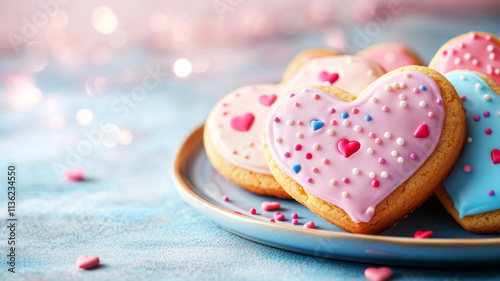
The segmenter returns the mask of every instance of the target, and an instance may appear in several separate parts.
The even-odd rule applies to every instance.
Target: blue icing
[[[315,120],[314,120],[312,121],[311,122],[311,126],[313,129],[315,131],[323,127],[324,126],[324,122]]]
[[[297,174],[301,169],[301,165],[299,164],[294,165],[292,167],[293,171]]]
[[[472,142],[466,142],[463,152],[455,166],[452,173],[443,184],[453,200],[456,208],[461,218],[467,216],[500,209],[500,164],[493,164],[491,157],[491,150],[500,149],[500,118],[497,114],[500,110],[500,98],[485,82],[481,77],[471,72],[461,71],[448,73],[444,76],[453,84],[459,96],[465,96],[466,100],[462,102],[466,111],[467,127],[468,131],[467,136],[472,138]],[[473,170],[469,173],[463,172],[464,165],[470,165]],[[488,128],[492,130],[492,134],[488,135],[484,132]],[[490,196],[488,190],[493,190],[496,195]],[[479,121],[474,120],[475,114],[481,117]],[[489,117],[484,116],[485,111],[491,112]],[[489,100],[484,99],[485,94],[490,96]],[[481,84],[480,88],[475,87],[477,83]],[[465,79],[461,80],[462,75]]]

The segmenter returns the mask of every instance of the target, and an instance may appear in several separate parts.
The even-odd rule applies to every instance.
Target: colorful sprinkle
[[[371,121],[372,119],[373,118],[369,115],[366,115],[365,118],[366,121]]]
[[[336,112],[335,108],[331,108],[330,111],[330,113],[335,113]]]
[[[302,138],[303,136],[303,134],[299,132],[296,134],[297,139],[298,138]]]
[[[472,171],[472,167],[469,165],[464,165],[463,170],[464,172],[469,173]]]
[[[397,139],[396,143],[401,146],[405,144],[405,140],[404,139],[400,137],[400,138]]]
[[[305,180],[309,183],[312,183],[313,181],[313,179],[309,177]]]
[[[275,117],[274,120],[276,123],[280,122],[280,119],[277,117]]]
[[[480,116],[478,115],[476,115],[473,117],[474,121],[479,121],[480,120]]]
[[[256,209],[255,208],[251,208],[250,210],[250,214],[255,215],[256,213]]]
[[[345,119],[349,117],[349,114],[347,112],[343,112],[341,115],[342,118]]]
[[[274,220],[273,218],[269,220],[269,222],[274,223],[275,223],[275,218]]]
[[[293,171],[297,174],[301,169],[301,165],[299,164],[294,165],[292,167]]]
[[[378,163],[381,164],[385,164],[386,161],[385,160],[383,157],[381,157],[378,159]]]
[[[349,183],[350,181],[348,177],[343,177],[343,179],[342,179],[344,183]]]
[[[490,116],[490,112],[488,111],[486,111],[483,113],[485,117],[489,117]]]
[[[377,180],[373,180],[371,183],[372,187],[378,187],[379,185],[379,181]]]
[[[316,120],[312,120],[314,121],[311,121],[311,126],[313,129],[315,131],[323,127],[324,126],[324,122]]]
[[[488,193],[489,196],[492,196],[496,193],[492,190],[489,190]]]
[[[421,85],[420,88],[420,90],[425,91],[426,90],[426,86],[425,85]]]
[[[489,135],[493,132],[492,131],[490,128],[487,128],[485,131],[486,134]]]
[[[432,118],[436,115],[432,112],[429,112],[428,115],[429,118]]]
[[[229,200],[228,196],[225,195],[221,198],[225,201],[229,201]]]
[[[297,219],[292,219],[292,223],[293,225],[297,225],[299,223]]]
[[[382,109],[383,112],[388,112],[390,110],[388,106],[383,106]]]
[[[486,95],[483,95],[483,99],[486,101],[490,100],[490,96],[488,94],[484,94]]]
[[[325,158],[323,160],[322,158],[322,163],[326,165],[327,164],[329,164],[329,160]]]
[[[311,221],[306,223],[305,223],[303,227],[306,228],[313,229],[315,228],[315,224]]]
[[[305,158],[309,160],[310,159],[312,158],[312,154],[310,153],[306,153],[305,156]]]
[[[297,144],[295,147],[296,152],[297,151],[300,151],[302,148],[301,144]]]
[[[420,92],[421,91],[417,88],[414,88],[413,90],[414,91],[412,92],[416,94]]]
[[[354,114],[356,114],[360,111],[356,108],[352,108],[351,112]]]
[[[384,135],[384,137],[388,139],[392,137],[392,134],[389,132],[385,132]]]
[[[319,171],[320,170],[316,167],[313,167],[312,170],[313,173],[318,173]]]
[[[320,147],[320,145],[316,143],[315,142],[312,146],[312,147],[314,150],[318,150]]]
[[[376,174],[374,172],[370,172],[369,175],[370,178],[375,178]]]
[[[358,168],[354,168],[352,171],[353,174],[355,175],[359,175],[360,171]]]
[[[417,239],[423,239],[431,237],[433,235],[433,231],[427,231],[423,232],[421,231],[416,231],[414,234],[414,238]]]
[[[285,152],[284,155],[284,157],[288,158],[292,155],[288,152]]]
[[[280,221],[284,220],[285,216],[281,213],[279,212],[275,212],[273,215],[275,219],[276,220]]]
[[[331,179],[330,182],[331,185],[335,185],[336,184],[336,180],[335,179]]]
[[[415,160],[417,156],[416,155],[415,153],[411,153],[409,157],[411,160]]]
[[[298,214],[296,213],[292,213],[291,217],[294,219],[298,219]]]
[[[280,207],[280,203],[278,202],[273,202],[265,201],[261,203],[261,206],[262,210],[266,211],[270,211],[281,208]]]
[[[332,129],[328,129],[327,133],[329,134],[327,135],[333,135],[334,134],[334,130]]]
[[[384,267],[376,268],[374,267],[370,267],[365,269],[364,274],[366,278],[372,281],[384,281],[390,279],[393,274],[393,271],[388,267]]]
[[[441,100],[443,99],[437,99],[436,102],[438,105],[441,105],[443,101]]]
[[[357,126],[353,126],[355,127],[353,128],[355,132],[360,132],[362,129],[362,127],[358,125],[355,125]]]
[[[348,196],[348,192],[344,191],[343,191],[341,195],[342,195],[343,198],[347,198]]]
[[[467,97],[466,99],[466,96],[461,96],[461,98],[459,98],[463,101],[466,101]]]
[[[384,171],[383,172],[382,170],[381,175],[383,178],[387,178],[389,176],[388,172]]]

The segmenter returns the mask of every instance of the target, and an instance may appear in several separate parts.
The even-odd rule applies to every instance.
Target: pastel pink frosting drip
[[[295,91],[274,107],[266,124],[266,139],[271,153],[279,168],[304,188],[316,196],[341,208],[347,212],[353,221],[357,223],[370,221],[378,204],[413,174],[426,160],[434,150],[440,138],[444,117],[444,107],[436,101],[441,98],[440,88],[434,80],[426,74],[415,71],[406,71],[391,75],[373,86],[367,93],[350,103],[344,102],[317,88],[310,88]],[[357,141],[361,148],[347,158],[338,151],[338,143],[342,140]],[[429,135],[424,138],[418,138],[414,136],[416,130],[422,124],[427,124]],[[324,122],[324,126],[314,130],[311,126],[312,120]],[[300,170],[295,174],[294,165],[300,165]],[[415,94],[413,88],[421,89]],[[281,122],[273,121],[277,116]],[[433,117],[429,117],[429,112],[433,112]],[[298,121],[302,121],[303,125],[298,125]],[[422,84],[427,89],[421,90]],[[402,88],[394,88],[396,84]],[[381,109],[387,107],[387,112]]]
[[[500,47],[492,39],[489,35],[485,36],[474,33],[469,33],[469,35],[455,42],[447,49],[442,53],[437,65],[436,70],[442,73],[446,73],[458,69],[476,71],[484,74],[488,76],[498,84],[500,84]]]

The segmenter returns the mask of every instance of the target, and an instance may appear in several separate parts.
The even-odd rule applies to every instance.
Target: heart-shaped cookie
[[[498,197],[500,193],[500,157],[500,140],[499,136],[500,130],[500,87],[485,75],[475,72],[458,70],[445,74],[446,78],[453,84],[462,100],[463,105],[466,111],[467,127],[467,139],[465,147],[452,172],[443,184],[444,188],[438,189],[436,193],[448,212],[467,230],[477,232],[500,232],[500,201]]]
[[[398,221],[428,198],[451,169],[462,148],[465,134],[465,122],[463,108],[453,87],[442,75],[425,67],[413,66],[399,69],[385,75],[369,86],[354,102],[346,103],[334,97],[345,93],[338,88],[310,87],[292,91],[272,108],[266,124],[264,152],[270,168],[277,180],[290,195],[320,216],[347,231],[359,233],[379,233]],[[415,137],[415,131],[423,124],[427,125],[428,137]],[[308,125],[312,121],[322,121],[326,125],[316,131]],[[300,170],[295,172],[296,165],[300,165]]]
[[[429,67],[434,69],[443,74],[455,70],[467,70],[476,71],[484,74],[491,78],[495,83],[500,84],[500,41],[492,34],[481,32],[469,32],[469,33],[461,35],[450,40],[442,46],[430,62]]]
[[[373,45],[366,48],[357,53],[357,55],[370,59],[378,63],[387,71],[391,71],[398,68],[410,65],[423,65],[422,61],[416,53],[404,44],[397,42],[387,42]]]
[[[283,83],[279,85],[257,85],[240,88],[228,94],[215,106],[207,119],[204,135],[204,142],[208,157],[215,168],[224,176],[235,183],[255,193],[286,198],[291,198],[275,180],[268,168],[262,152],[262,135],[265,119],[269,112],[271,105],[290,88],[305,86],[315,84],[321,84],[319,77],[321,72],[334,73],[339,77],[329,76],[329,80],[335,78],[335,85],[349,91],[357,91],[368,85],[384,74],[383,69],[376,63],[363,58],[350,56],[339,56],[337,57],[324,57],[309,61],[302,66],[296,76],[288,83]],[[345,96],[346,99],[353,100],[354,96]],[[319,126],[318,122],[315,126]]]

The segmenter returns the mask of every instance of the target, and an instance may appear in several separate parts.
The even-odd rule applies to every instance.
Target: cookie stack
[[[244,87],[231,92],[216,104],[206,121],[204,132],[204,142],[208,157],[217,171],[236,184],[254,193],[283,198],[293,198],[324,219],[349,232],[372,234],[380,233],[398,222],[435,193],[448,211],[465,229],[476,232],[500,232],[500,145],[500,138],[494,136],[500,132],[500,94],[500,42],[492,34],[472,32],[450,40],[438,51],[428,67],[406,46],[398,43],[385,43],[370,47],[354,55],[344,55],[328,49],[313,49],[305,51],[294,58],[284,73],[281,83],[276,85],[263,84]]]

